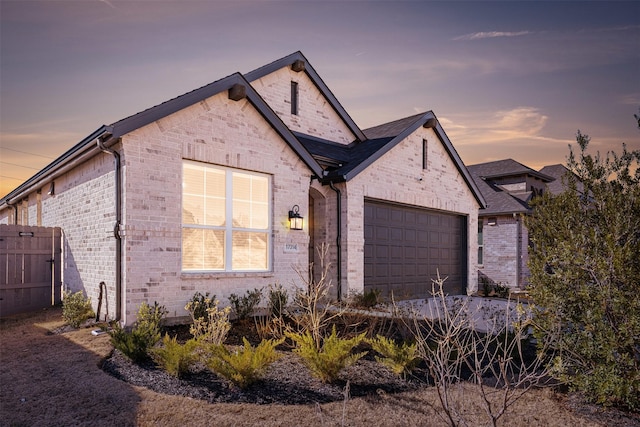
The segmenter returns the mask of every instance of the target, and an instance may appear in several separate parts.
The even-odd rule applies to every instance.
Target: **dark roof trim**
[[[504,160],[494,161],[476,165],[472,165],[480,168],[485,167],[485,168],[489,165],[504,165],[509,166],[516,165],[520,167],[519,169],[514,169],[486,174],[479,174],[482,178],[490,180],[498,178],[513,176],[530,175],[543,181],[550,182],[555,180],[554,177],[537,171],[512,159],[506,159]]]
[[[487,207],[487,203],[468,170],[461,159],[453,145],[449,139],[437,118],[433,115],[436,120],[436,124],[434,128],[434,131],[444,146],[457,168],[478,202],[481,208]]]
[[[247,84],[240,73],[234,73],[234,74],[169,100],[143,111],[120,120],[112,124],[114,137],[118,138],[128,133],[161,119],[187,107],[202,101],[223,91],[231,89],[236,84]]]
[[[227,77],[200,88],[117,122],[113,126],[113,137],[119,137],[134,130],[154,122],[189,106],[197,103],[226,90],[232,90],[237,91],[238,86],[243,86],[246,98],[272,127],[291,147],[312,171],[316,175],[321,175],[322,168],[296,138],[279,117],[268,105],[245,78],[241,73],[235,73]]]
[[[500,216],[511,216],[521,214],[530,214],[533,212],[532,209],[528,209],[524,208],[521,210],[515,210],[490,212],[486,212],[482,209],[480,209],[478,213],[478,217],[482,217],[483,218],[487,217]]]
[[[305,64],[304,71],[327,100],[331,106],[359,141],[363,141],[367,139],[363,132],[356,124],[315,70],[301,52],[299,51],[245,74],[244,77],[250,82],[259,79],[280,69],[294,64],[298,61],[304,61]]]
[[[54,173],[70,162],[85,154],[90,149],[93,156],[101,151],[94,142],[98,138],[108,136],[109,141],[116,141],[121,137],[135,130],[152,123],[185,108],[224,91],[240,85],[245,87],[246,98],[272,127],[289,145],[316,176],[322,176],[322,167],[301,144],[277,115],[266,103],[245,78],[238,72],[227,77],[118,121],[110,126],[104,125],[84,139],[16,189],[0,200],[0,210],[6,204],[17,198],[21,197],[51,180]]]
[[[416,120],[412,123],[383,147],[347,173],[343,178],[348,181],[361,172],[422,126],[426,125],[432,128],[452,160],[456,166],[457,170],[462,176],[480,206],[484,208],[487,204],[485,200],[466,167],[441,126],[434,113],[430,111],[416,117]]]
[[[85,160],[102,151],[96,144],[96,140],[99,138],[104,141],[108,140],[111,141],[111,127],[103,125],[38,172],[0,200],[0,209],[22,198],[26,195],[52,181],[65,172],[67,167],[75,164],[79,164]]]
[[[531,170],[508,173],[500,173],[488,175],[482,175],[482,178],[489,180],[492,180],[498,178],[511,176],[530,175],[540,179],[547,182],[550,182],[556,179],[550,176],[540,173],[532,169]]]

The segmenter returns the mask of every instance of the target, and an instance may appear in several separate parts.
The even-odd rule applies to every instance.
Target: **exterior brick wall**
[[[528,258],[528,233],[523,224],[523,218],[517,215],[496,216],[496,225],[488,225],[488,218],[483,219],[484,263],[478,269],[492,281],[514,288],[524,288],[528,282],[529,272],[527,264]]]
[[[140,304],[157,302],[167,308],[171,318],[186,317],[185,305],[196,292],[214,294],[225,304],[230,293],[242,294],[249,290],[279,283],[288,289],[303,287],[309,260],[314,261],[316,280],[321,272],[319,256],[308,252],[324,243],[329,244],[329,280],[337,286],[337,193],[330,188],[311,180],[311,172],[306,166],[247,100],[231,101],[225,91],[125,135],[114,148],[121,155],[123,222],[121,228],[123,249],[122,262],[123,322],[132,324]],[[182,230],[182,168],[184,159],[267,174],[272,177],[272,267],[270,271],[255,273],[188,273],[181,270]],[[348,183],[335,184],[341,192],[341,286],[343,296],[364,290],[364,201],[367,197],[457,213],[467,218],[468,240],[469,290],[476,288],[477,241],[473,237],[477,228],[477,202],[432,129],[420,128]],[[55,196],[31,194],[26,207],[29,223],[61,227],[64,234],[64,284],[72,290],[85,289],[96,308],[100,281],[107,283],[107,312],[112,319],[115,315],[115,241],[113,234],[115,219],[114,157],[101,153],[55,180]],[[345,144],[351,143],[355,137],[304,72],[296,73],[286,67],[254,82],[254,87],[290,129]],[[289,231],[287,212],[297,204],[306,223],[303,231]],[[299,115],[290,114],[290,81],[299,82]],[[422,139],[428,140],[428,168],[422,168]],[[12,209],[4,209],[0,221],[9,221]],[[298,251],[285,251],[285,243],[297,244]]]
[[[295,154],[245,99],[237,102],[228,99],[226,91],[125,136],[123,157],[125,164],[125,220],[126,260],[125,273],[127,310],[126,322],[131,323],[141,302],[158,302],[169,310],[169,317],[187,316],[184,306],[196,292],[215,294],[224,304],[230,293],[242,294],[255,288],[264,288],[277,282],[291,290],[294,285],[302,286],[294,268],[306,268],[308,260],[308,235],[306,231],[289,231],[287,214],[294,204],[300,205],[302,216],[307,216],[309,184],[311,173]],[[181,273],[181,236],[182,158],[268,174],[272,176],[273,224],[273,270],[269,272],[251,273]],[[284,253],[284,243],[298,243],[298,253]]]
[[[22,204],[28,215],[21,215],[23,225],[59,227],[63,230],[63,254],[62,281],[64,288],[72,292],[83,290],[97,308],[99,293],[99,283],[104,281],[108,290],[108,306],[103,302],[101,314],[108,313],[115,314],[115,240],[112,233],[115,222],[114,183],[113,158],[105,154],[100,154],[92,160],[55,179],[55,195],[47,195],[48,183],[39,193],[33,191]],[[11,209],[4,209],[3,214],[11,213]],[[5,216],[7,224],[11,215]]]
[[[322,94],[304,72],[294,72],[288,66],[251,83],[256,90],[291,130],[326,139],[335,142],[347,144],[353,142],[355,137],[349,129],[341,120]],[[291,114],[291,81],[298,82],[299,99],[297,115]]]
[[[348,183],[348,206],[344,208],[348,215],[345,230],[348,234],[347,242],[349,256],[345,269],[350,291],[360,292],[364,291],[364,198],[384,200],[433,209],[453,212],[467,217],[468,237],[468,292],[475,292],[477,285],[477,241],[474,237],[477,229],[477,219],[478,203],[433,130],[420,128],[413,133]],[[427,139],[428,155],[427,170],[422,168],[422,140]]]

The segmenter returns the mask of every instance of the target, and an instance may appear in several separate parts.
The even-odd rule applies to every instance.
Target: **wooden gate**
[[[61,248],[61,228],[55,228],[13,225],[0,225],[0,317],[37,310],[57,304],[61,301],[61,291],[62,287],[61,278],[62,253]]]

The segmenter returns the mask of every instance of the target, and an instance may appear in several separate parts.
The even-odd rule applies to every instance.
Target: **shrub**
[[[482,292],[484,297],[489,297],[492,291],[492,288],[491,281],[487,276],[483,275],[482,274],[479,278],[480,282],[482,286]]]
[[[396,374],[404,376],[413,370],[420,361],[416,344],[409,344],[405,342],[399,344],[392,340],[382,335],[377,335],[376,338],[368,340],[374,351],[382,356],[375,356],[376,360],[386,366]]]
[[[589,137],[578,132],[577,137],[580,153],[576,156],[571,149],[567,164],[570,170],[566,178],[569,190],[557,195],[545,194],[535,200],[533,215],[526,220],[533,245],[529,262],[532,284],[529,293],[538,307],[535,317],[541,326],[537,331],[538,340],[554,335],[553,349],[558,353],[553,365],[555,375],[573,388],[584,392],[590,400],[606,405],[615,405],[634,410],[640,409],[640,299],[637,294],[640,287],[640,201],[640,149],[629,153],[624,146],[621,155],[609,152],[605,158],[586,154]]]
[[[508,286],[504,284],[500,283],[496,283],[494,289],[495,295],[500,298],[508,298],[510,293],[510,290]]]
[[[252,291],[247,290],[245,296],[239,296],[235,294],[231,294],[229,297],[230,302],[237,319],[242,320],[247,318],[251,316],[255,308],[260,302],[262,297],[261,290],[255,289]]]
[[[281,319],[284,315],[288,302],[288,296],[287,291],[283,289],[281,285],[277,285],[274,287],[270,287],[268,294],[268,307],[269,313],[271,317]]]
[[[198,345],[197,340],[191,339],[183,344],[178,343],[176,337],[171,338],[168,334],[165,334],[161,347],[156,347],[151,350],[151,354],[155,362],[159,365],[171,375],[179,378],[188,371],[190,365],[194,363],[198,357],[195,351]]]
[[[152,345],[159,341],[160,337],[160,329],[162,320],[168,311],[164,307],[155,302],[153,307],[148,305],[145,301],[140,306],[137,315],[137,319],[134,328],[143,334],[148,336],[150,341],[153,341]]]
[[[320,349],[317,348],[316,343],[311,333],[307,331],[300,333],[287,332],[286,335],[296,343],[296,347],[293,351],[301,356],[305,364],[310,370],[312,374],[323,382],[332,382],[337,378],[341,370],[355,363],[367,353],[365,352],[351,354],[352,350],[365,339],[365,332],[350,339],[346,339],[338,337],[334,326],[331,334],[324,338]]]
[[[295,271],[305,286],[296,288],[293,300],[293,307],[288,313],[300,331],[309,332],[315,342],[316,348],[319,352],[323,338],[327,333],[329,326],[342,317],[347,310],[331,303],[330,293],[332,286],[329,272],[331,264],[327,262],[329,251],[329,245],[323,242],[317,249],[320,265],[315,267],[311,263],[306,271],[299,269]],[[314,269],[316,274],[311,274]]]
[[[353,295],[352,300],[352,305],[356,308],[369,309],[375,307],[379,302],[380,295],[381,291],[377,289],[373,289],[362,293],[357,293]]]
[[[126,330],[118,323],[116,323],[110,334],[112,344],[126,356],[135,362],[139,362],[143,361],[149,357],[149,349],[160,340],[160,324],[167,311],[155,301],[153,308],[144,301],[140,306],[138,311],[137,320],[130,332]]]
[[[207,309],[212,308],[216,303],[216,295],[210,296],[208,292],[203,296],[200,292],[196,292],[190,301],[186,304],[185,309],[191,314],[192,320],[199,319],[208,319]]]
[[[78,328],[82,322],[95,315],[92,307],[90,298],[85,298],[84,293],[80,291],[73,293],[66,291],[64,292],[63,303],[62,316],[65,321],[74,328]]]
[[[450,299],[443,289],[445,278],[441,278],[437,271],[437,279],[432,279],[433,299],[425,312],[412,314],[414,340],[417,346],[417,354],[422,360],[437,393],[436,403],[439,407],[436,413],[441,420],[452,426],[469,425],[468,399],[459,396],[461,380],[470,380],[478,386],[473,391],[481,401],[480,408],[487,418],[486,424],[496,426],[498,421],[514,403],[534,387],[544,386],[550,378],[544,355],[549,351],[548,341],[537,341],[537,356],[529,355],[524,346],[529,330],[534,324],[529,311],[521,304],[514,306],[505,303],[503,314],[483,322],[481,332],[476,322],[481,311],[470,306],[471,298]]]
[[[285,340],[264,340],[256,347],[252,347],[247,339],[243,338],[244,345],[235,351],[230,351],[223,345],[213,345],[211,348],[212,354],[207,361],[207,365],[210,369],[241,388],[246,388],[261,378],[268,366],[277,359],[281,357],[274,348]]]
[[[194,299],[186,305],[185,309],[189,311],[193,320],[190,330],[191,334],[197,341],[210,344],[223,344],[231,327],[229,320],[230,307],[226,307],[222,310],[218,309],[219,301],[210,299],[207,294],[204,300],[194,302]],[[207,316],[198,317],[202,306],[206,307],[205,312]]]

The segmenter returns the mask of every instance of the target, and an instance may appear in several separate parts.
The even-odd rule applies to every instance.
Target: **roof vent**
[[[300,72],[305,70],[305,62],[301,60],[297,60],[291,65],[291,69],[295,72]]]
[[[246,88],[244,85],[238,84],[234,84],[229,90],[229,99],[236,101],[246,98]]]

